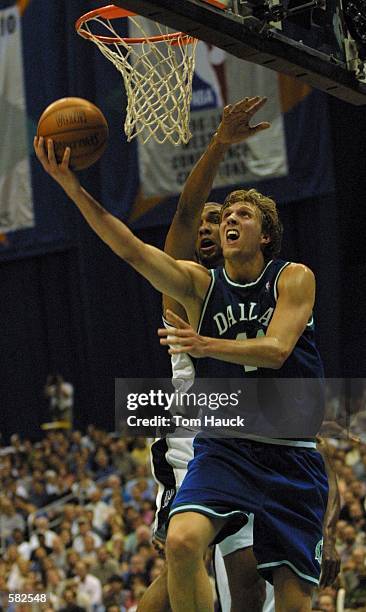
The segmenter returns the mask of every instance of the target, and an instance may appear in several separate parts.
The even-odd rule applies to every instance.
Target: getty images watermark
[[[138,411],[142,408],[150,408],[152,413],[148,416],[139,416],[135,414],[131,414],[126,418],[126,422],[129,427],[151,427],[166,428],[171,426],[198,429],[210,427],[218,428],[225,427],[245,427],[245,418],[239,415],[231,416],[232,410],[239,406],[239,400],[242,390],[240,389],[236,392],[227,393],[223,392],[187,392],[175,390],[171,392],[167,392],[160,389],[150,389],[146,392],[139,393],[129,392],[126,397],[126,405],[127,411]],[[207,411],[217,411],[223,409],[228,409],[227,417],[212,415]],[[169,416],[165,414],[154,414],[154,408],[169,413]],[[188,416],[190,409],[198,416]]]
[[[313,438],[319,433],[324,419],[327,381],[316,379],[285,379],[248,377],[236,379],[197,379],[191,387],[186,379],[177,381],[173,385],[171,379],[115,379],[115,403],[116,429],[128,435],[140,435],[146,437],[167,435],[187,437],[187,432],[192,431],[192,436],[199,432],[205,432],[209,435],[221,437],[241,437],[256,436],[276,438]]]

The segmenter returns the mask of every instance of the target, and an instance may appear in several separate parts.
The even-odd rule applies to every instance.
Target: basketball
[[[72,170],[81,170],[87,168],[96,162],[101,156],[106,148],[108,136],[108,124],[101,110],[88,100],[75,97],[58,99],[46,108],[39,119],[37,130],[37,136],[53,140],[56,158],[59,164],[61,162],[66,146],[71,148],[70,165]]]

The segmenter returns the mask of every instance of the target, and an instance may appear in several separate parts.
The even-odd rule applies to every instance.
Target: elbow
[[[271,367],[272,369],[279,370],[284,364],[289,356],[290,353],[284,348],[280,347],[278,347],[273,356],[273,361]]]

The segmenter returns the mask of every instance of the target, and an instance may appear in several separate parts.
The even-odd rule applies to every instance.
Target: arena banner
[[[34,219],[27,131],[27,122],[23,68],[22,44],[21,35],[21,21],[18,4],[0,10],[0,107],[1,129],[0,172],[0,233],[4,234],[11,231],[29,228],[34,225]]]
[[[246,96],[268,96],[268,101],[264,109],[259,112],[254,121],[269,120],[272,125],[271,130],[256,135],[244,143],[232,147],[220,167],[215,184],[216,188],[233,186],[245,183],[256,183],[262,180],[285,176],[288,169],[283,117],[281,109],[277,74],[265,68],[238,59],[215,47],[201,41],[197,45],[191,109],[191,127],[192,137],[187,145],[176,146],[170,143],[158,144],[152,139],[145,144],[139,143],[139,166],[142,194],[147,197],[180,193],[191,168],[207,146],[220,120],[224,106],[237,101]],[[131,22],[130,27],[130,36],[141,35]],[[144,19],[144,29],[152,34],[151,23]]]

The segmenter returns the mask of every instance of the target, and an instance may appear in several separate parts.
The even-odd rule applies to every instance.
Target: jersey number
[[[248,372],[255,371],[259,368],[255,367],[257,366],[243,365],[245,372]],[[240,332],[236,337],[237,340],[246,339],[244,340],[248,339],[247,334],[246,332]],[[260,329],[257,331],[256,338],[260,337],[265,336],[264,330]]]

